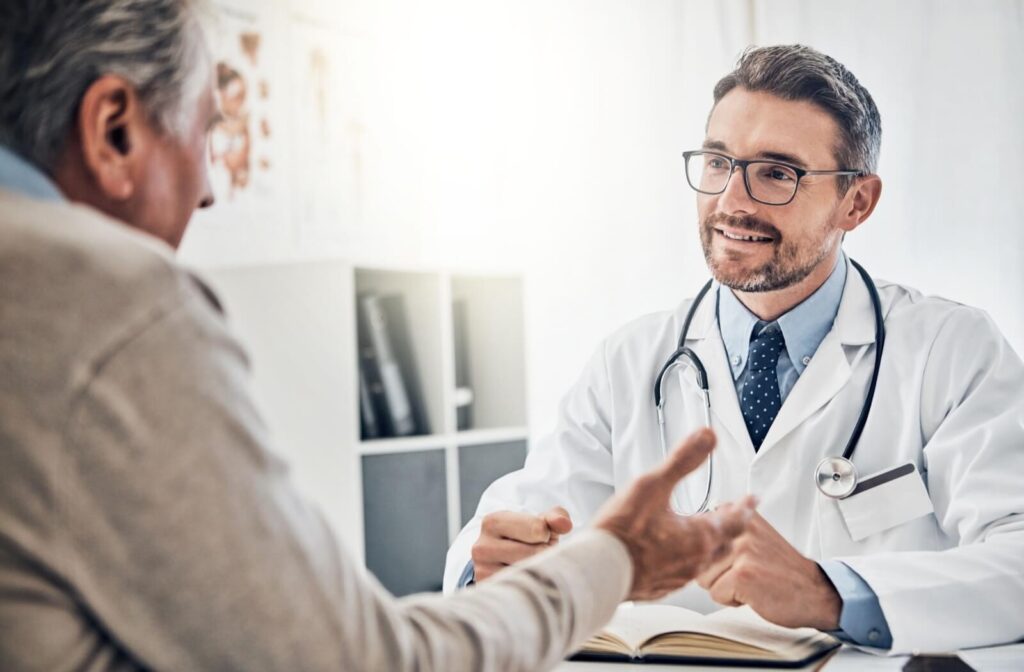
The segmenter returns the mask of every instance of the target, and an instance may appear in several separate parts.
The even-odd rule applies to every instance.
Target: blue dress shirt
[[[460,588],[473,584],[475,581],[475,570],[473,561],[471,559],[467,564],[459,578],[456,585]]]
[[[845,286],[847,271],[845,255],[840,253],[836,266],[824,284],[812,295],[777,319],[784,336],[785,345],[779,357],[777,372],[783,403],[835,321]],[[856,572],[842,562],[827,559],[818,564],[835,587],[842,601],[839,636],[861,645],[886,648],[891,646],[891,635],[876,594]],[[748,375],[746,359],[753,330],[759,321],[736,297],[731,290],[718,288],[718,317],[720,329],[739,398]]]
[[[26,196],[40,200],[59,201],[65,200],[62,194],[55,184],[38,168],[4,146],[0,144],[0,188],[19,193]]]

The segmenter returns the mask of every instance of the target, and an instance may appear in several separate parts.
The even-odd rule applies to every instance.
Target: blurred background
[[[637,315],[671,308],[697,291],[707,274],[698,241],[694,193],[686,186],[680,152],[700,145],[715,83],[748,45],[801,42],[843,62],[871,92],[881,112],[883,198],[871,220],[846,240],[846,250],[879,277],[988,310],[1018,352],[1024,351],[1024,2],[758,0],[345,0],[223,0],[212,32],[218,59],[218,89],[226,120],[215,131],[210,152],[218,206],[196,216],[182,246],[181,259],[207,274],[224,295],[230,319],[252,353],[256,391],[279,451],[293,461],[296,479],[333,520],[346,544],[396,593],[438,588],[444,550],[489,480],[520,464],[530,441],[553,427],[558,401],[604,336]]]

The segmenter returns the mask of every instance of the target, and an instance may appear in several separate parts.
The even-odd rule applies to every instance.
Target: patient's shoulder
[[[175,261],[172,249],[164,243],[85,206],[28,199],[0,192],[0,297],[2,330],[8,335],[13,358],[26,362],[34,354],[46,353],[51,366],[66,368],[89,359],[134,331],[189,302],[212,306],[193,276]]]

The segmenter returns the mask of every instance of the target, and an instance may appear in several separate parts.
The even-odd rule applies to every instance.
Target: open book
[[[587,641],[573,659],[670,663],[680,663],[764,667],[802,667],[820,658],[841,645],[837,639],[811,628],[790,629],[767,622],[748,607],[728,608],[706,615],[676,606],[655,604],[635,605],[628,603],[620,606],[612,620],[601,633]]]

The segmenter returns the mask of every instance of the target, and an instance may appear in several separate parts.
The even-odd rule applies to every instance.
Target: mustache
[[[709,230],[719,225],[726,225],[733,228],[740,229],[759,235],[770,237],[777,241],[781,240],[781,233],[777,228],[770,224],[753,216],[733,216],[720,213],[714,213],[705,218],[703,225],[705,229]]]

